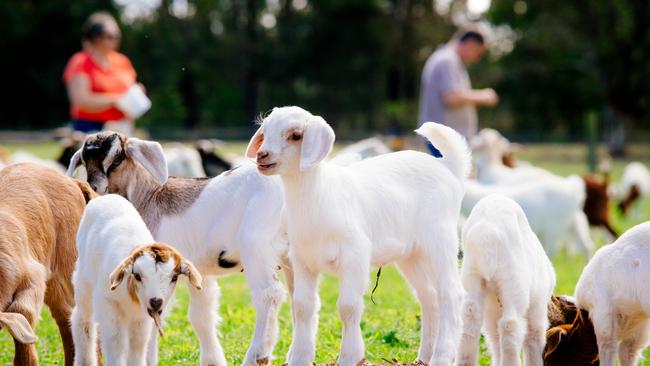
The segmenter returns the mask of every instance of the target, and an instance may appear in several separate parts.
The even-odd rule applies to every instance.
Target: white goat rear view
[[[588,311],[594,327],[598,345],[600,366],[614,366],[617,355],[621,366],[636,365],[641,356],[641,351],[650,344],[650,291],[648,291],[648,279],[650,279],[650,222],[645,222],[634,227],[626,232],[616,241],[599,249],[591,260],[583,270],[575,289],[576,305]]]
[[[500,195],[489,195],[478,202],[467,219],[462,235],[462,245],[464,253],[461,275],[466,294],[463,309],[463,329],[457,362],[459,366],[478,365],[478,345],[482,323],[486,334],[493,366],[515,366],[521,364],[520,355],[523,345],[525,365],[542,365],[542,355],[548,323],[547,306],[555,285],[555,272],[539,241],[531,229],[522,208],[511,199]]]
[[[340,291],[337,303],[343,327],[339,365],[356,366],[364,356],[364,346],[360,326],[363,305],[363,294],[368,288],[368,273],[371,267],[396,262],[401,272],[414,289],[422,309],[421,341],[418,358],[430,365],[447,365],[453,362],[458,341],[462,292],[457,265],[458,239],[456,229],[463,190],[461,183],[470,167],[470,156],[464,139],[449,127],[431,123],[423,125],[417,132],[428,138],[444,154],[441,160],[420,152],[404,151],[367,159],[345,167],[323,161],[330,151],[334,141],[334,132],[323,119],[297,107],[284,107],[273,110],[250,141],[247,151],[247,157],[257,157],[258,170],[266,175],[280,174],[285,188],[290,255],[295,274],[295,290],[293,298],[294,332],[287,363],[292,366],[310,365],[314,357],[319,302],[317,289],[320,272],[333,271],[340,279]]]
[[[108,195],[90,200],[81,220],[77,237],[77,243],[79,255],[73,279],[75,290],[75,307],[72,314],[72,332],[75,345],[75,365],[83,366],[96,365],[96,340],[98,323],[102,353],[106,356],[107,365],[138,366],[156,363],[157,348],[154,340],[149,340],[155,324],[161,333],[161,317],[175,289],[177,279],[181,275],[186,275],[193,286],[200,290],[202,278],[192,263],[181,257],[179,253],[168,245],[156,243],[135,208],[125,199],[118,195]]]

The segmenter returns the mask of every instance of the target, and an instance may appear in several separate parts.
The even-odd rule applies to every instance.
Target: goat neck
[[[328,172],[332,167],[326,163],[321,163],[305,171],[294,173],[285,174],[281,176],[285,189],[285,194],[288,210],[288,214],[295,219],[299,217],[302,222],[305,218],[306,213],[311,217],[315,214],[320,211],[322,202],[324,203],[324,196],[330,191],[330,187],[327,187],[327,181]]]

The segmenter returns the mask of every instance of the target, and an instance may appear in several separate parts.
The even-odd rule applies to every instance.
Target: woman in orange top
[[[133,128],[133,121],[117,107],[116,103],[120,98],[136,81],[136,73],[129,59],[124,55],[116,51],[119,47],[121,36],[120,30],[115,20],[110,14],[103,12],[98,12],[91,15],[82,27],[83,39],[83,50],[73,55],[66,66],[63,76],[67,89],[71,106],[72,127],[76,130],[88,133],[102,130],[108,122],[111,129],[117,129],[130,135]]]

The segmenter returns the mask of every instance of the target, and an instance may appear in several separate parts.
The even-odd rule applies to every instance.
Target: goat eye
[[[293,132],[290,137],[291,140],[296,141],[300,141],[302,138],[302,134],[299,132]]]
[[[176,282],[178,278],[178,274],[174,274],[171,279],[171,282]]]
[[[123,161],[123,158],[120,156],[119,156],[112,162],[111,167],[111,168],[115,168],[120,165]]]
[[[141,280],[141,277],[139,273],[134,273],[133,275],[136,281],[141,282],[142,278]]]
[[[109,173],[116,169],[123,161],[125,159],[121,155],[117,157],[116,158],[111,164],[107,170],[107,173]]]

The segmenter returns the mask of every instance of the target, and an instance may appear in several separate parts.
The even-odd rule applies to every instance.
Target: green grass
[[[370,361],[379,362],[383,359],[397,359],[408,362],[416,358],[419,341],[419,307],[406,284],[393,266],[383,269],[379,286],[374,296],[376,305],[370,301],[369,292],[365,297],[366,306],[361,326],[366,346],[366,356]],[[220,328],[220,339],[229,363],[233,365],[240,364],[250,341],[255,318],[250,293],[242,274],[219,278],[222,296],[219,312],[223,319]],[[188,292],[185,286],[181,284],[165,328],[165,335],[160,344],[160,365],[189,365],[198,364],[199,352],[198,342],[187,319]],[[324,276],[320,289],[321,305],[316,362],[334,362],[339,349],[341,326],[335,304],[338,291],[337,279],[331,276]],[[576,145],[534,145],[523,150],[520,155],[523,160],[528,160],[560,174],[585,173],[584,148]],[[63,365],[63,355],[57,329],[48,312],[45,308],[37,328],[38,340],[37,347],[42,365]],[[571,294],[585,262],[582,257],[561,252],[554,261],[557,277],[556,294]],[[288,300],[284,302],[280,315],[280,335],[275,351],[274,365],[281,365],[291,341],[291,325]],[[1,145],[11,151],[20,149],[32,152],[43,158],[52,158],[58,151],[58,145],[51,143],[25,144],[7,143]],[[7,331],[0,331],[0,365],[10,365],[13,355],[13,344]],[[635,146],[632,150],[632,159],[650,163],[650,146]],[[625,230],[641,221],[624,219],[615,214],[615,222],[618,230]],[[234,153],[242,153],[245,147],[244,143],[227,143],[222,150]],[[611,168],[614,181],[619,177],[626,162],[616,160]],[[489,365],[489,356],[482,346],[481,353],[481,365]],[[604,242],[598,232],[592,232],[601,246]],[[646,212],[650,212],[650,201],[645,202]],[[374,271],[369,275],[373,284],[375,275]]]

